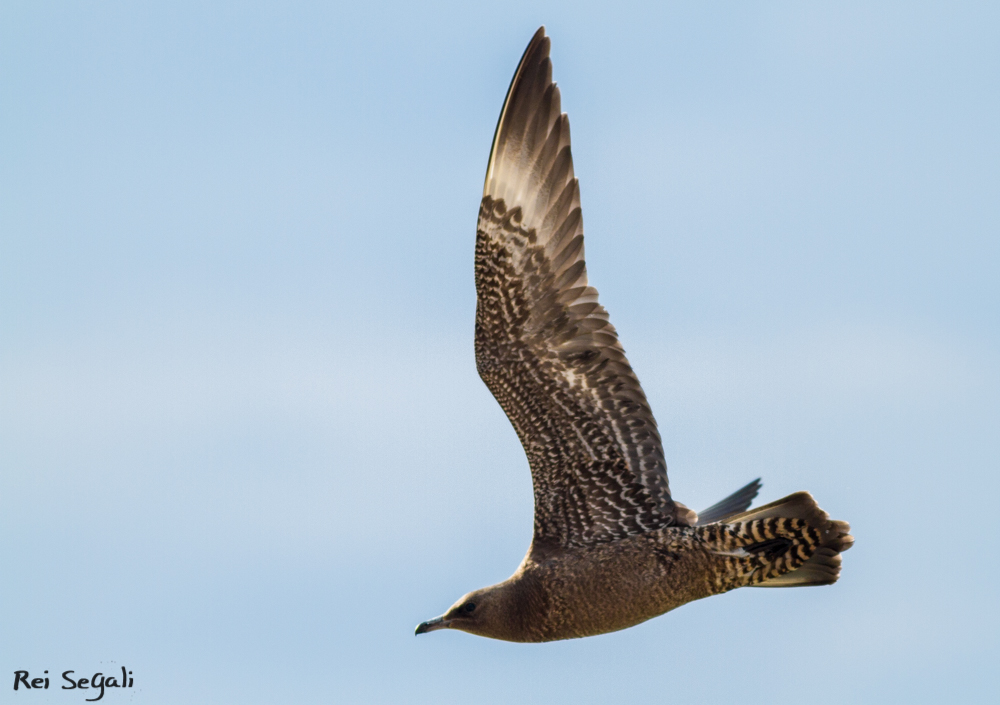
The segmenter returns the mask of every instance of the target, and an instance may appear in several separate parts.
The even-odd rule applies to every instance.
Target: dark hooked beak
[[[419,635],[443,628],[447,628],[450,623],[450,620],[445,621],[443,617],[439,617],[421,623],[416,628],[415,635]]]

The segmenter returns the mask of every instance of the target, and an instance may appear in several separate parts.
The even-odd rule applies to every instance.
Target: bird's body
[[[768,507],[792,505],[794,513],[805,513],[812,521],[775,517],[689,527],[671,526],[592,546],[548,552],[532,548],[514,575],[502,584],[463,597],[453,609],[459,610],[472,600],[486,629],[475,623],[448,625],[495,638],[523,642],[537,642],[590,636],[628,628],[694,600],[752,585],[781,586],[781,577],[805,570],[792,585],[823,584],[835,581],[839,560],[833,557],[850,545],[846,523],[829,521],[806,493],[799,493]]]
[[[745,586],[789,586],[830,584],[838,578],[841,552],[851,546],[847,523],[830,520],[807,493],[798,493],[761,508],[745,512],[760,486],[756,481],[699,515],[671,498],[661,440],[650,407],[596,292],[587,282],[578,181],[573,174],[568,118],[561,112],[559,90],[551,80],[548,39],[540,28],[527,48],[513,80],[496,131],[480,209],[475,260],[477,295],[475,346],[478,371],[516,429],[531,466],[535,501],[535,524],[532,545],[517,572],[505,582],[467,594],[442,617],[420,624],[417,634],[447,627],[510,641],[543,641],[588,636],[627,628],[694,600]]]
[[[669,527],[589,549],[570,549],[542,561],[526,560],[504,588],[513,598],[504,611],[515,619],[502,621],[502,628],[486,635],[511,641],[536,642],[590,636],[631,627],[688,602],[713,594],[713,582],[725,560],[709,551],[697,528]]]

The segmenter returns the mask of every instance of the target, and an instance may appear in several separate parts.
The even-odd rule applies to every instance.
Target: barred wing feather
[[[531,468],[535,500],[535,546],[561,548],[605,542],[675,523],[694,524],[697,515],[670,498],[661,440],[649,405],[595,289],[587,284],[579,190],[573,169],[568,118],[561,111],[559,90],[552,81],[549,42],[542,27],[534,36],[515,74],[496,130],[478,221],[475,268],[477,292],[476,357],[479,373],[510,419],[524,447]]]

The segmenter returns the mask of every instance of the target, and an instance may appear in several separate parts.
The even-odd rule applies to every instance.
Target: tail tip
[[[820,533],[819,546],[808,560],[796,569],[761,583],[758,587],[787,587],[834,584],[839,578],[842,563],[840,554],[853,546],[854,538],[850,533],[849,522],[830,519],[829,514],[820,508],[809,492],[797,492],[783,499],[741,515],[740,519],[750,518],[781,517],[802,519]]]

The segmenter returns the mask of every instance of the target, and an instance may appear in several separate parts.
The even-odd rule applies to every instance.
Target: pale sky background
[[[3,3],[0,14],[0,702],[82,703],[81,692],[12,693],[12,672],[133,670],[136,690],[106,694],[109,703],[676,703],[996,703],[1000,689],[997,498],[1000,491],[1000,7],[995,3],[532,3]],[[513,645],[450,632],[415,638],[412,629],[468,591],[508,577],[530,543],[532,506],[528,468],[514,432],[474,370],[472,255],[476,217],[494,125],[519,56],[538,25],[546,24],[581,181],[589,269],[660,422],[675,497],[699,510],[758,475],[765,481],[760,503],[806,488],[858,538],[836,587],[740,591],[694,604],[621,633],[548,645]]]

